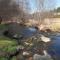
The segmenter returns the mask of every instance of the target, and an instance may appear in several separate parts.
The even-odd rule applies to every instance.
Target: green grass
[[[5,57],[0,57],[0,60],[9,60]]]
[[[8,58],[4,57],[0,57],[0,60],[8,60]],[[11,60],[16,60],[16,59],[15,55],[12,59],[11,57]]]
[[[0,47],[3,46],[15,45],[16,45],[16,41],[15,40],[4,37],[0,37]]]
[[[10,39],[3,36],[0,36],[0,51],[8,52],[12,52],[11,53],[16,51],[17,43],[14,39]],[[5,56],[6,57],[0,56],[0,60],[7,60],[9,59]],[[16,57],[14,57],[10,60],[16,60]]]
[[[16,60],[16,57],[14,57],[10,60]]]
[[[18,46],[7,46],[9,47],[5,47],[3,50],[3,51],[10,52],[15,52],[16,51],[16,47]]]
[[[3,51],[7,51],[8,52],[16,50],[16,48],[17,42],[15,40],[4,37],[0,37],[0,50]]]
[[[4,29],[8,26],[4,24],[0,24],[0,29]]]
[[[3,36],[0,36],[0,51],[8,52],[12,52],[11,53],[16,51],[17,43],[14,39],[10,39]],[[0,60],[7,60],[9,59],[5,56],[6,57],[0,56]],[[14,57],[10,60],[16,60],[16,57]]]

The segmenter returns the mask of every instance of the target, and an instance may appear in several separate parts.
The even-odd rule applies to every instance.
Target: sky
[[[60,7],[60,0],[56,0],[57,4],[56,2],[56,7]]]
[[[60,7],[60,0],[50,0],[51,4],[47,1],[49,0],[46,0],[45,5],[46,6],[45,9],[49,8],[47,9],[51,8],[49,9]],[[28,10],[32,13],[36,11],[37,11],[37,7],[36,0],[19,0],[22,1],[28,1],[28,3],[27,7],[31,8]],[[54,1],[54,2],[53,3],[53,1]]]
[[[46,4],[45,3],[47,9],[48,6],[49,8],[57,8],[57,7],[60,7],[60,0],[52,0],[51,3],[50,7],[49,7],[49,4],[50,4],[48,1],[45,2]],[[30,3],[30,6],[31,6],[31,12],[33,12],[36,11],[38,9],[36,8],[36,3],[35,0],[29,0]],[[54,2],[53,1],[54,1]],[[53,3],[52,2],[53,2]],[[54,4],[54,5],[53,4]]]

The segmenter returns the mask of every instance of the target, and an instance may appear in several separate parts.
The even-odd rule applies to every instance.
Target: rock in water
[[[46,37],[42,35],[41,36],[41,40],[46,43],[51,41],[50,38]]]

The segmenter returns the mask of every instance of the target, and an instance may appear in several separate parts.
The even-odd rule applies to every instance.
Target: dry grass
[[[60,23],[53,23],[51,24],[50,25],[50,29],[52,29],[54,31],[60,31]]]

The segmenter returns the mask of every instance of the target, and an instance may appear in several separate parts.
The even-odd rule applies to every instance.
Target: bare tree
[[[54,14],[52,14],[53,12],[49,10],[55,9],[51,7],[53,6],[54,7],[55,6],[55,2],[51,0],[35,0],[36,2],[38,14],[37,11],[34,16],[35,16],[35,19],[36,17],[39,21],[44,20],[44,18],[51,16],[50,17]],[[52,3],[51,4],[51,2],[52,2]],[[46,5],[47,5],[47,6],[46,7]]]
[[[36,0],[37,9],[40,10],[45,11],[46,9],[49,10],[50,8],[50,10],[54,8],[56,6],[56,2],[52,0]],[[53,7],[52,8],[52,6],[53,6]]]
[[[9,20],[13,17],[18,17],[18,15],[20,20],[25,20],[25,17],[24,17],[26,13],[25,12],[22,7],[22,5],[18,5],[15,0],[0,0],[0,17],[1,15],[4,21],[7,20]]]
[[[0,15],[4,16],[8,16],[17,15],[19,13],[18,8],[18,7],[15,2],[12,4],[11,5],[12,0],[1,0],[0,3]]]

